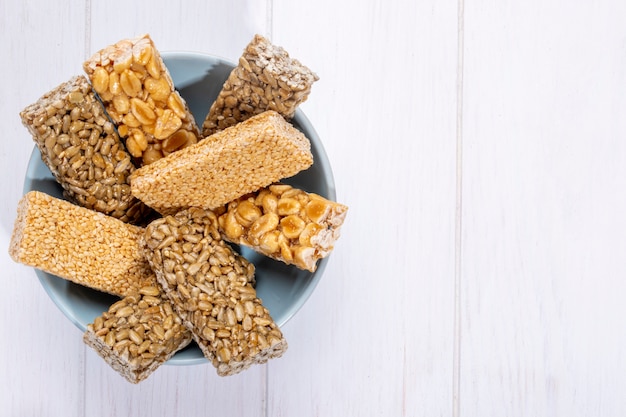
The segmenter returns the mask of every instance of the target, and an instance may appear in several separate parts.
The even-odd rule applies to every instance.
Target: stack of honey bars
[[[33,190],[20,200],[9,252],[14,260],[91,288],[121,297],[87,327],[83,340],[132,384],[141,381],[193,339],[220,375],[230,375],[283,354],[287,347],[284,336],[255,292],[254,266],[224,241],[245,245],[262,254],[313,272],[319,260],[332,252],[348,207],[279,182],[313,165],[309,140],[289,123],[298,105],[305,100],[318,76],[259,34],[250,42],[199,129],[185,101],[176,90],[168,71],[149,35],[121,41],[94,54],[83,66],[87,76],[76,76],[43,96],[19,114],[41,153],[42,158],[64,191],[65,201]]]

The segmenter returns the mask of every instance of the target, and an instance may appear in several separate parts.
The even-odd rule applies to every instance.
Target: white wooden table
[[[9,416],[515,416],[622,416],[626,414],[626,85],[626,2],[621,0],[587,1],[544,0],[406,1],[198,1],[133,1],[37,2],[6,0],[0,4],[1,169],[0,416]],[[303,109],[322,139],[334,170],[338,200],[350,206],[348,218],[323,278],[306,305],[283,329],[291,347],[284,357],[229,378],[219,378],[211,366],[163,367],[137,387],[127,383],[82,344],[80,331],[63,316],[42,289],[32,269],[13,263],[6,253],[26,166],[33,144],[19,120],[18,112],[52,87],[81,72],[82,61],[102,46],[145,32],[150,33],[160,49],[208,52],[235,61],[254,33],[265,34],[321,76]]]

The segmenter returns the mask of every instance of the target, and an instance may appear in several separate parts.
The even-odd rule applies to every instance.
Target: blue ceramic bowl
[[[328,258],[322,259],[313,273],[275,261],[242,247],[237,250],[256,266],[257,293],[279,326],[284,325],[302,306],[312,293],[324,271]],[[188,104],[197,121],[201,125],[209,109],[234,66],[231,62],[206,54],[186,52],[163,52],[162,56],[177,88]],[[116,297],[78,285],[39,270],[35,270],[42,285],[57,307],[81,330],[85,332],[86,326],[116,301]],[[283,182],[308,191],[316,193],[335,201],[335,187],[331,167],[321,142],[314,129],[303,113],[299,109],[291,123],[310,139],[314,161],[312,167]],[[43,161],[36,146],[31,156],[25,178],[24,191],[38,190],[63,199],[62,190]],[[199,348],[193,343],[167,361],[172,365],[192,365],[206,362]]]

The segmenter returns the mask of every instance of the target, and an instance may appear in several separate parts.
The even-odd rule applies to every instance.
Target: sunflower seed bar
[[[92,83],[93,87],[105,104],[108,113],[117,126],[119,134],[124,138],[126,146],[131,155],[138,159],[138,164],[148,164],[172,152],[197,142],[200,132],[185,101],[175,89],[170,75],[151,38],[147,34],[136,38],[122,40],[99,51],[82,65]]]
[[[149,165],[136,170],[131,177],[131,193],[151,207],[163,214],[170,214],[187,207],[198,207],[208,209],[216,208],[243,195],[295,174],[312,165],[313,161],[309,140],[300,132],[274,111],[267,111],[213,135],[210,140],[205,140],[176,152]]]
[[[147,226],[145,233],[146,255],[162,288],[204,354],[216,367],[218,375],[223,376],[235,374],[254,364],[264,363],[271,358],[280,357],[287,348],[287,343],[278,327],[262,304],[250,282],[254,269],[253,265],[232,250],[220,237],[217,227],[217,219],[214,213],[197,208],[192,208],[154,221]]]
[[[135,384],[145,379],[172,356],[191,342],[191,333],[184,327],[180,318],[174,312],[168,300],[162,298],[160,290],[157,286],[148,286],[140,289],[138,294],[128,296],[110,306],[108,310],[88,325],[83,337],[84,342],[91,347],[116,371],[130,382]]]
[[[316,194],[306,192],[288,185],[278,183],[241,197],[229,203],[217,211],[219,228],[224,239],[234,243],[247,246],[258,252],[270,257],[312,272],[316,269],[318,260],[329,255],[340,235],[340,230],[348,210],[347,206],[326,199]]]
[[[291,58],[283,48],[271,44],[269,40],[260,35],[256,35],[246,47],[237,65],[230,74],[216,100],[212,105],[202,127],[202,135],[206,137],[255,115],[267,110],[274,110],[289,120],[294,116],[297,107],[308,98],[312,84],[320,78],[308,68],[295,59]]]
[[[137,223],[149,212],[148,208],[131,195],[128,177],[134,170],[130,154],[126,152],[112,124],[107,118],[101,103],[97,100],[85,76],[76,76],[42,96],[38,101],[25,108],[20,114],[22,122],[31,134],[41,154],[42,159],[63,189],[66,198],[80,205],[112,216],[131,223]]]
[[[140,241],[144,229],[92,210],[81,207],[38,191],[30,191],[20,201],[8,251],[14,261],[42,270],[81,285],[119,296],[124,296],[137,293],[140,288],[155,284],[153,272],[144,256]]]

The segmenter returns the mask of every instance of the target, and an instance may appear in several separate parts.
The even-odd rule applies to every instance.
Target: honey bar
[[[238,64],[231,72],[216,100],[211,106],[202,127],[202,135],[206,137],[267,110],[275,110],[288,120],[294,116],[297,107],[308,98],[313,83],[320,78],[308,68],[295,59],[291,58],[283,48],[272,44],[269,40],[262,36],[257,34],[247,46],[239,59]]]
[[[149,209],[131,195],[128,177],[135,169],[130,155],[124,148],[112,124],[107,118],[101,103],[97,100],[85,76],[76,76],[42,96],[38,101],[27,107],[20,113],[22,122],[31,134],[41,154],[42,159],[64,191],[64,196],[77,204],[112,216],[131,223],[136,223],[143,219]]]
[[[128,296],[110,306],[108,310],[88,325],[83,337],[84,342],[91,347],[116,371],[130,382],[135,384],[145,379],[172,356],[191,342],[191,333],[183,326],[180,318],[174,312],[168,300],[162,298],[159,288],[155,286],[141,288],[138,294]]]
[[[315,271],[318,260],[329,255],[340,235],[340,229],[344,221],[348,209],[345,205],[328,200],[314,193],[309,193],[286,184],[274,184],[256,192],[241,197],[216,210],[220,231],[224,239],[234,243],[247,246],[267,256],[309,271]]]
[[[67,201],[55,198],[39,191],[30,191],[20,200],[9,246],[9,254],[14,261],[42,270],[81,285],[119,296],[124,296],[137,293],[140,288],[156,284],[154,275],[144,255],[140,240],[145,229],[131,225],[101,213],[75,205]]]
[[[221,238],[217,228],[217,218],[213,212],[194,207],[154,221],[147,226],[145,234],[146,255],[156,275],[157,280],[203,353],[216,367],[218,375],[223,376],[235,374],[254,364],[265,363],[268,359],[281,356],[287,348],[287,344],[280,330],[259,298],[250,282],[254,273],[254,266],[232,250]]]
[[[187,207],[198,207],[208,209],[216,208],[243,195],[295,174],[312,165],[313,161],[309,140],[301,133],[274,111],[267,111],[213,135],[210,140],[206,139],[141,168],[135,171],[131,177],[131,193],[151,207],[163,214],[170,214]]]
[[[161,57],[150,36],[146,34],[137,38],[122,40],[99,51],[84,63],[83,67],[96,91],[105,104],[107,112],[116,125],[119,133],[125,140],[125,144],[131,155],[137,159],[139,165],[146,165],[172,152],[197,142],[200,132],[185,101],[175,89],[172,79]]]

